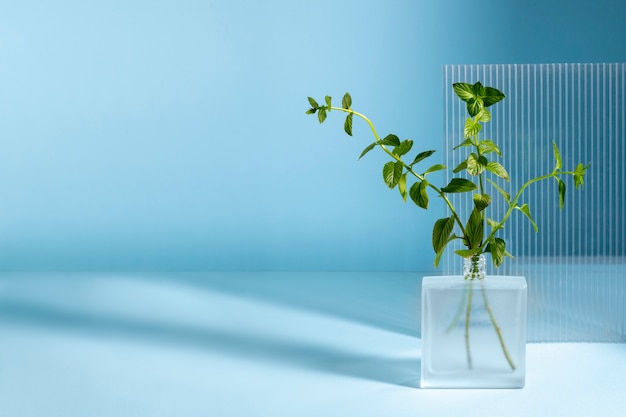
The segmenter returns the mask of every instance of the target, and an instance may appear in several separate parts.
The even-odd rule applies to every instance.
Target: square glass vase
[[[525,384],[525,364],[527,309],[527,286],[525,277],[515,276],[487,276],[483,279],[469,280],[460,275],[424,277],[422,283],[422,304],[421,327],[422,343],[421,388],[523,388]]]

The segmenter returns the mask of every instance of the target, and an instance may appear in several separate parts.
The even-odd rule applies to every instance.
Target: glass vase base
[[[525,384],[525,360],[527,293],[525,277],[489,276],[481,280],[466,280],[461,276],[424,277],[422,284],[422,339],[421,388],[523,388]]]
[[[516,377],[512,375],[504,374],[491,373],[483,371],[478,371],[474,372],[470,371],[468,372],[461,372],[445,374],[432,373],[421,377],[420,388],[431,389],[515,389],[524,388],[525,384],[525,379],[523,375]]]

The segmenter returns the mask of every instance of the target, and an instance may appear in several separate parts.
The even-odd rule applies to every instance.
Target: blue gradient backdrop
[[[416,140],[416,149],[440,149],[442,132],[442,65],[450,63],[617,62],[626,61],[626,3],[622,0],[578,1],[414,0],[124,1],[2,1],[0,3],[0,270],[431,270],[430,228],[442,211],[435,203],[428,214],[409,204],[403,205],[396,191],[388,191],[381,180],[382,156],[373,154],[357,162],[358,153],[371,139],[365,125],[356,124],[354,139],[342,134],[341,118],[330,117],[326,126],[305,115],[307,96],[333,95],[338,101],[346,90],[353,94],[354,108],[370,115],[382,134],[393,133]]]

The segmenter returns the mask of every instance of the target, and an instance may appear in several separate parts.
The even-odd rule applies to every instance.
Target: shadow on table
[[[354,353],[332,347],[264,335],[254,335],[216,329],[164,324],[126,318],[109,317],[92,313],[88,314],[51,307],[44,307],[25,303],[7,301],[0,304],[0,319],[16,324],[40,326],[57,331],[64,330],[95,337],[147,342],[180,347],[200,349],[255,362],[269,363],[358,378],[414,388],[419,386],[420,360],[417,356],[409,358],[390,358]]]
[[[235,273],[164,273],[146,276],[147,279],[162,279],[197,288],[226,293],[237,296],[311,311],[338,317],[385,330],[412,336],[419,337],[421,283],[422,273],[410,272],[265,272]]]

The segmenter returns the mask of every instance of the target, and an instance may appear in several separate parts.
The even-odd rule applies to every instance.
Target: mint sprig
[[[523,193],[533,183],[552,178],[556,181],[560,208],[564,207],[566,188],[565,177],[572,177],[576,189],[584,187],[584,177],[590,165],[578,164],[574,170],[563,170],[561,156],[557,144],[553,143],[555,166],[552,172],[527,180],[514,195],[501,187],[495,180],[500,179],[510,182],[509,172],[497,159],[502,157],[502,151],[495,141],[479,138],[484,125],[491,121],[491,113],[488,108],[505,99],[505,94],[495,88],[483,86],[479,81],[474,84],[454,83],[453,89],[458,98],[466,103],[468,116],[462,128],[464,140],[452,149],[469,147],[471,150],[465,160],[451,171],[455,174],[465,173],[465,176],[454,176],[446,186],[438,187],[425,178],[428,174],[447,169],[444,164],[436,164],[418,170],[422,162],[434,154],[434,150],[419,151],[409,164],[405,159],[413,149],[414,142],[409,139],[402,140],[396,135],[390,134],[381,139],[371,120],[364,115],[352,109],[352,97],[348,92],[343,96],[341,107],[332,106],[332,98],[326,95],[322,106],[314,98],[308,97],[310,107],[305,113],[317,114],[319,123],[323,123],[332,110],[346,113],[344,132],[352,137],[353,131],[353,120],[355,116],[366,122],[370,128],[375,140],[361,152],[359,159],[378,147],[392,159],[383,165],[382,178],[389,189],[397,188],[403,200],[408,198],[420,208],[428,210],[430,201],[429,192],[436,194],[446,205],[450,215],[435,221],[432,233],[432,244],[435,255],[434,264],[436,268],[444,251],[452,241],[461,240],[465,248],[454,252],[460,256],[467,257],[490,253],[494,266],[499,267],[506,257],[512,257],[508,251],[504,240],[498,233],[509,219],[513,212],[519,211],[528,219],[534,230],[538,232],[538,227],[531,215],[528,203],[519,204]],[[453,194],[474,192],[473,198],[474,206],[465,222],[460,215],[448,196]],[[494,220],[486,215],[493,198],[493,193],[504,200],[508,208],[499,220]]]

